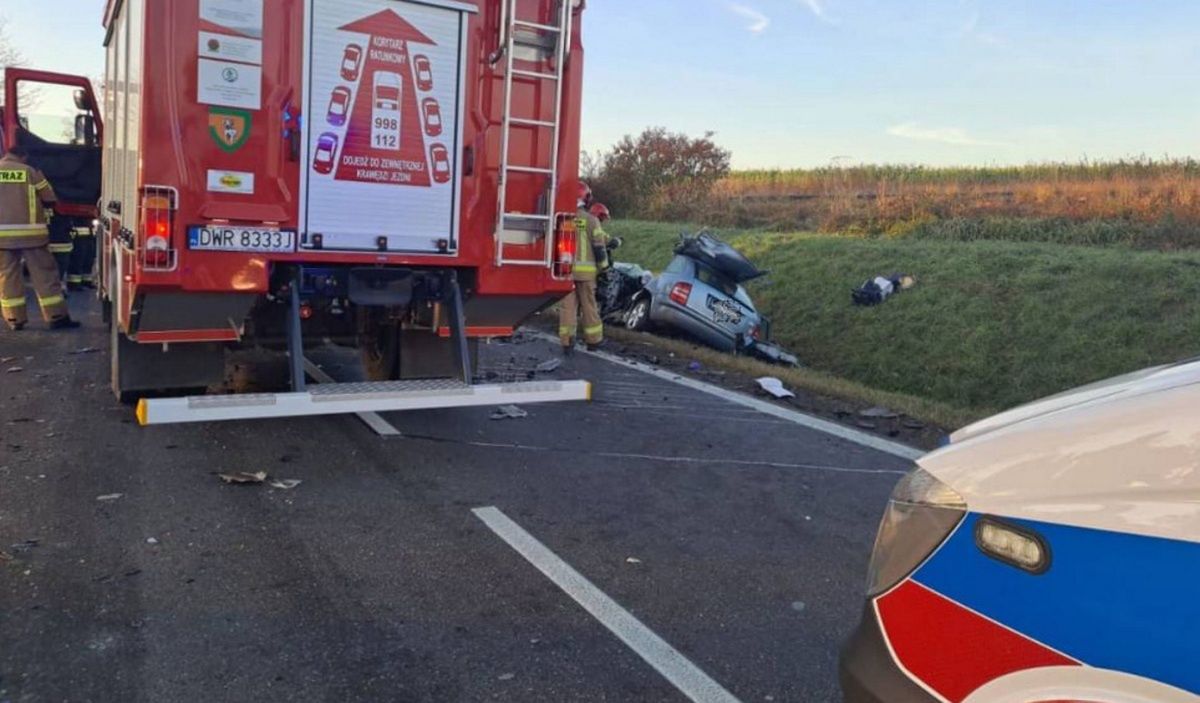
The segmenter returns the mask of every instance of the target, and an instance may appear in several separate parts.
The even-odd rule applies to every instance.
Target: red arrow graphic
[[[434,41],[390,8],[343,26],[342,31],[371,35],[364,56],[365,62],[349,122],[343,150],[335,177],[339,180],[371,182],[424,187],[432,185],[417,92],[412,70],[409,43],[436,45]]]

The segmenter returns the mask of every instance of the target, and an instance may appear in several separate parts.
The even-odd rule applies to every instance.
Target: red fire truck
[[[580,399],[591,393],[585,382],[473,385],[473,357],[479,338],[510,336],[516,326],[572,289],[583,57],[580,26],[585,0],[108,0],[105,16],[107,59],[103,95],[103,174],[99,205],[101,298],[112,323],[112,387],[122,399],[204,387],[222,380],[226,350],[253,346],[288,350],[291,392],[250,396],[155,397],[138,403],[143,424]],[[359,348],[368,384],[307,386],[303,349],[329,342]],[[438,125],[426,125],[432,100]]]

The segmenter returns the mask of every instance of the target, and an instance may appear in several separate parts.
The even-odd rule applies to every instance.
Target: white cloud
[[[797,0],[804,6],[818,19],[829,24],[837,24],[834,20],[830,18],[823,4],[824,0]]]
[[[761,12],[751,7],[735,3],[729,3],[727,8],[731,11],[749,20],[750,24],[747,25],[746,30],[754,34],[761,34],[771,25],[771,19]]]
[[[908,122],[888,127],[886,131],[889,135],[911,140],[935,142],[957,146],[1003,146],[1002,143],[978,139],[971,136],[964,129],[955,127],[924,127],[916,122]]]

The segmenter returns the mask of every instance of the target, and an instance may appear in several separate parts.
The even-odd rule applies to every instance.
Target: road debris
[[[635,557],[629,557],[625,560],[627,564],[632,564],[634,565],[643,563],[641,562],[643,561]]]
[[[268,479],[268,473],[263,471],[253,473],[247,472],[225,473],[217,474],[226,484],[241,485],[262,484]]]
[[[895,412],[883,407],[876,406],[858,412],[860,417],[874,419],[896,419],[899,415]]]
[[[803,612],[806,608],[806,604],[802,601],[794,601],[791,605],[792,609],[797,612]]]
[[[114,494],[109,494],[97,496],[96,500],[102,502],[110,502],[118,500],[123,497],[123,493],[112,493]]]
[[[6,364],[15,361],[18,357],[7,356],[9,357],[0,357],[0,364]]]
[[[10,549],[13,553],[18,554],[27,553],[31,551],[39,545],[39,539],[27,539],[22,542],[11,544]]]
[[[155,545],[159,544],[159,540],[153,537],[149,537],[148,539],[147,537],[146,543],[150,545]]]
[[[515,405],[505,405],[498,408],[491,414],[490,419],[493,420],[522,419],[528,417],[528,412],[527,412]]]
[[[4,551],[0,551],[0,562],[12,561],[14,558],[12,555]]]
[[[6,369],[6,373],[11,374],[20,373],[24,371],[24,368],[19,366],[14,366]]]
[[[299,486],[303,482],[297,479],[275,479],[270,481],[269,485],[273,488],[284,490],[291,490]]]
[[[760,388],[767,393],[778,399],[791,398],[796,397],[795,394],[786,388],[780,379],[772,377],[763,377],[756,380]]]
[[[101,351],[99,348],[91,347],[84,347],[79,349],[72,351],[67,354],[72,355],[83,355],[97,353]]]
[[[515,678],[515,673],[506,673],[499,676],[498,679],[502,681],[507,681],[511,680]]]
[[[562,359],[554,358],[541,363],[537,365],[536,370],[539,373],[551,373],[557,371],[562,365]]]
[[[702,364],[698,361],[691,361],[688,365],[688,370],[694,372],[698,372],[702,370]]]

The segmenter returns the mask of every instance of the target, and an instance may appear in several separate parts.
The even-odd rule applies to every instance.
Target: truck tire
[[[124,405],[134,405],[138,399],[138,393],[133,390],[122,388],[122,379],[126,376],[127,354],[122,354],[124,336],[121,332],[117,323],[109,314],[110,338],[111,386],[117,401]],[[111,302],[107,306],[111,311]]]
[[[632,331],[644,332],[649,330],[651,326],[650,314],[651,308],[651,300],[647,297],[642,297],[636,301],[625,317],[625,324],[626,328]]]

